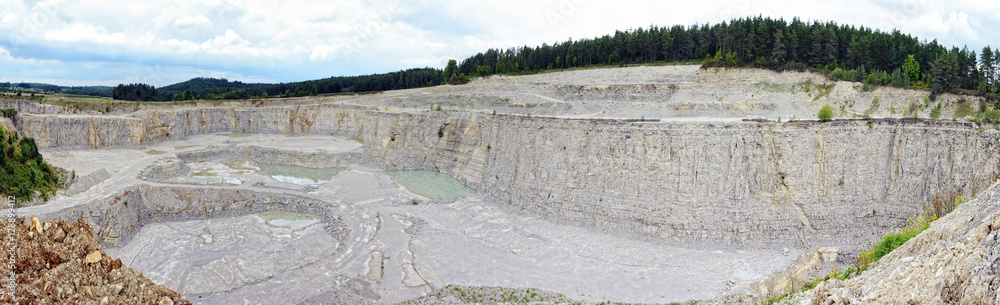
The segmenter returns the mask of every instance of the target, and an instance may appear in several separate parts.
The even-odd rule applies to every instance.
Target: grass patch
[[[922,105],[916,102],[910,102],[903,113],[904,117],[911,116],[912,116],[916,117],[918,114],[920,110]]]
[[[111,99],[103,97],[95,96],[84,95],[64,94],[53,94],[55,95],[51,95],[51,97],[58,98],[65,98],[80,99],[84,99],[109,100]]]
[[[918,216],[909,218],[906,226],[902,229],[900,233],[892,233],[886,235],[870,249],[866,251],[862,251],[858,258],[858,270],[862,271],[867,269],[874,263],[912,238],[918,235],[929,227],[931,223],[939,217],[935,216],[927,216],[924,212]]]
[[[818,94],[813,98],[813,102],[828,94],[836,85],[836,83],[832,83],[832,84],[825,85],[821,85],[817,84],[815,85],[818,92]]]
[[[151,149],[144,152],[150,155],[158,155],[166,153],[166,152],[154,149]]]
[[[365,144],[363,139],[361,138],[351,138],[348,140],[354,141],[358,143],[363,145]]]
[[[799,288],[787,293],[775,296],[762,303],[767,305],[778,304],[784,299],[792,295],[810,290],[818,286],[821,282],[833,279],[844,281],[859,275],[864,271],[868,269],[877,261],[929,228],[930,224],[940,217],[949,213],[964,202],[962,196],[955,196],[949,200],[941,196],[935,195],[931,202],[925,206],[925,211],[919,215],[908,217],[907,224],[897,233],[887,234],[867,251],[862,251],[856,261],[854,266],[842,271],[835,268],[829,274],[822,278],[817,278],[811,281],[803,283]]]
[[[759,82],[754,84],[754,88],[755,87],[763,91],[772,92],[781,92],[794,93],[798,90],[802,89],[804,85],[798,84],[778,84],[767,82]]]
[[[864,114],[865,114],[866,117],[870,117],[870,116],[878,111],[880,104],[880,100],[878,97],[874,97],[876,98],[873,98],[872,102],[869,108],[865,110]]]
[[[976,112],[971,105],[970,106],[964,98],[958,100],[954,116],[955,118],[974,117],[976,114]]]
[[[939,119],[941,115],[942,109],[944,103],[943,102],[939,102],[935,107],[931,108],[931,110],[929,116],[933,119]]]

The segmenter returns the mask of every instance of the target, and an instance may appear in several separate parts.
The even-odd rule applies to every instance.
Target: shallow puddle
[[[299,230],[310,225],[320,222],[319,216],[312,214],[278,211],[267,211],[258,213],[257,214],[266,220],[268,225],[275,227],[289,228],[293,230]]]
[[[283,182],[301,185],[319,184],[324,183],[329,181],[344,168],[309,168],[300,166],[269,164],[259,164],[258,167],[265,173],[275,179]]]
[[[434,171],[424,170],[418,170],[414,171],[389,171],[388,173],[411,192],[426,197],[438,200],[449,201],[469,196],[475,194],[475,190],[471,189],[449,175]]]

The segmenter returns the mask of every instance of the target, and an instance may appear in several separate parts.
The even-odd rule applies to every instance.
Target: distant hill
[[[178,92],[182,92],[186,90],[191,90],[197,92],[215,92],[219,90],[222,92],[239,89],[247,89],[264,87],[273,85],[274,84],[260,83],[245,83],[238,81],[230,81],[224,78],[210,78],[198,77],[182,82],[158,88],[159,91]]]
[[[155,89],[159,101],[199,99],[213,100],[222,99],[238,99],[268,97],[289,97],[346,92],[363,92],[405,89],[438,85],[443,81],[442,70],[431,68],[417,68],[388,73],[354,76],[343,76],[289,83],[268,84],[264,83],[246,83],[219,78],[196,78],[183,82]],[[190,96],[186,95],[187,90],[191,91]]]
[[[42,83],[10,83],[4,82],[0,84],[0,89],[11,88],[9,87],[30,88],[36,88],[44,90],[76,95],[85,95],[107,97],[111,97],[113,87],[107,86],[64,86]]]

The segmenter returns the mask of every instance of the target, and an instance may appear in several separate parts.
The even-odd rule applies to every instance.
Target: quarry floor
[[[344,294],[374,303],[396,303],[436,292],[447,285],[490,286],[543,289],[585,302],[610,301],[644,303],[664,303],[714,298],[724,294],[746,293],[754,283],[791,264],[801,250],[746,250],[695,247],[629,236],[602,233],[570,225],[558,224],[512,211],[479,194],[451,201],[434,201],[411,192],[383,170],[352,164],[325,183],[306,186],[279,182],[259,171],[241,172],[237,183],[220,181],[189,181],[211,187],[256,190],[300,195],[328,202],[330,209],[338,211],[352,233],[347,245],[338,249],[319,221],[302,214],[254,214],[242,216],[145,225],[126,246],[105,249],[106,253],[155,281],[179,292],[195,304],[262,304],[329,303]],[[211,134],[134,149],[42,151],[52,165],[75,170],[81,176],[104,167],[112,177],[73,197],[58,196],[45,205],[18,209],[18,215],[42,214],[113,195],[124,187],[140,183],[157,184],[137,179],[138,172],[156,160],[181,152],[214,147],[251,145],[301,151],[348,152],[361,149],[361,145],[349,139],[327,136]],[[173,185],[186,183],[175,179]]]

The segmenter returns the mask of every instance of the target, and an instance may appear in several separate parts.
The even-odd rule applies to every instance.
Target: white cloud
[[[211,21],[206,17],[202,15],[198,15],[194,16],[185,16],[177,19],[173,21],[172,25],[175,27],[190,28],[207,28],[213,25]]]
[[[1000,31],[990,30],[1000,25],[1000,3],[965,0],[938,2],[923,0],[877,0],[853,2],[849,5],[832,5],[816,0],[787,0],[766,2],[743,0],[699,3],[697,7],[669,1],[519,0],[427,0],[421,1],[287,0],[280,3],[244,0],[83,0],[79,1],[49,0],[26,4],[26,0],[0,0],[0,55],[21,59],[20,66],[44,62],[47,69],[66,69],[68,75],[89,75],[92,69],[78,70],[97,61],[96,67],[116,67],[109,60],[139,66],[184,66],[170,71],[212,71],[204,76],[222,73],[235,77],[291,81],[345,74],[364,74],[427,66],[441,67],[449,58],[460,59],[488,49],[530,46],[598,36],[636,27],[705,24],[759,14],[788,20],[797,15],[804,20],[831,20],[842,24],[861,25],[886,31],[895,28],[928,40],[936,38],[945,46],[968,44],[976,50],[988,41],[1000,41]],[[10,77],[17,73],[30,73],[30,69],[16,70],[0,70],[0,77]],[[122,74],[120,79],[134,79],[134,75]],[[32,38],[15,40],[19,36]],[[50,75],[44,79],[59,79]]]
[[[314,48],[309,58],[310,61],[325,61],[329,59],[331,54],[329,47],[325,45],[321,45]]]
[[[44,39],[62,42],[81,42],[102,45],[112,44],[113,45],[119,45],[128,42],[128,37],[123,33],[108,33],[103,27],[80,23],[74,23],[60,29],[45,32]]]
[[[237,34],[232,30],[226,30],[224,35],[217,36],[212,40],[206,42],[201,45],[203,49],[210,52],[214,49],[238,46],[246,46],[250,44],[249,42],[243,39]]]

